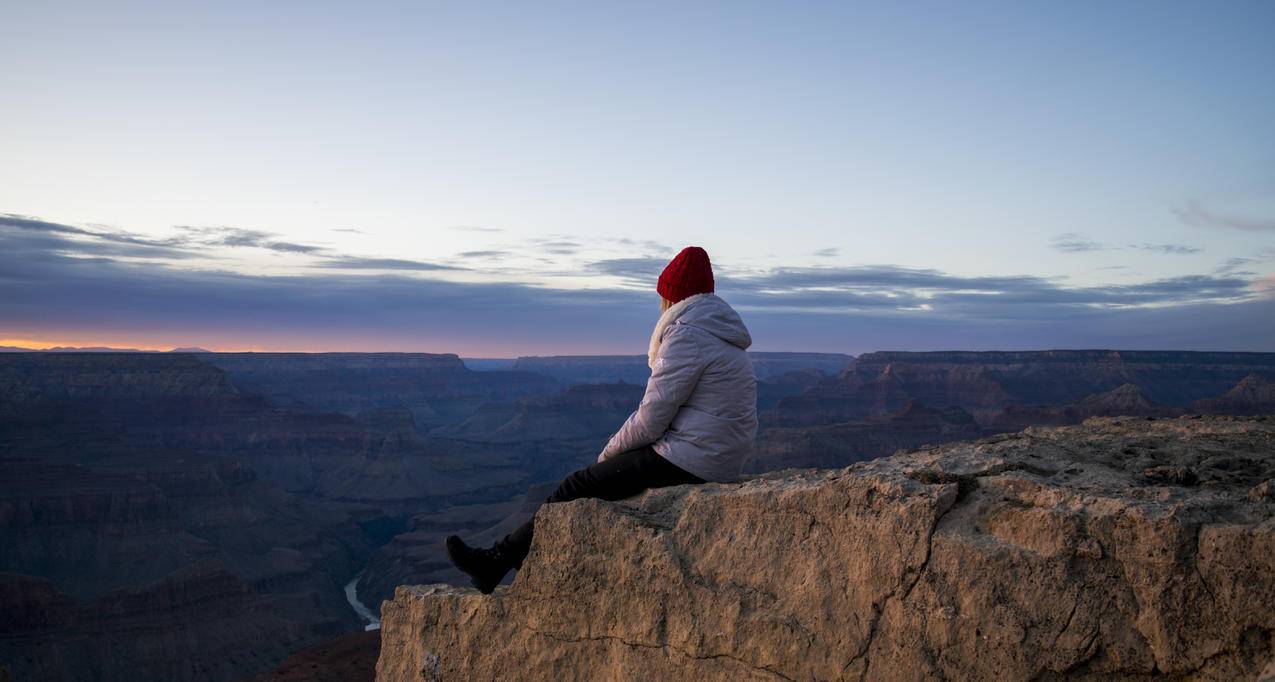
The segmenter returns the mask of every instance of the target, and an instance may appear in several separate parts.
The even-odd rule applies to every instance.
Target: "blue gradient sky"
[[[1275,350],[1275,4],[1269,2],[983,3],[570,3],[221,3],[205,5],[50,2],[0,5],[0,214],[0,341],[280,349],[428,350],[490,355],[557,352],[642,352],[653,317],[653,278],[660,263],[689,242],[707,247],[719,270],[722,294],[742,309],[762,350],[1107,346]]]

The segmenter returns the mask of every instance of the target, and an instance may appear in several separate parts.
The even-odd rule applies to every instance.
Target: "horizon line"
[[[448,351],[406,350],[307,350],[251,349],[213,349],[181,346],[168,348],[148,346],[73,345],[27,346],[14,344],[8,339],[0,339],[0,354],[45,353],[89,354],[93,353],[182,354],[300,354],[310,355],[335,354],[431,355],[456,357],[461,360],[516,360],[522,358],[576,357],[645,357],[645,353],[540,353],[505,355],[469,355]],[[1246,350],[1112,347],[1061,347],[977,349],[953,347],[927,350],[897,350],[886,348],[859,352],[799,350],[759,350],[747,349],[749,353],[766,353],[858,356],[875,353],[1035,353],[1060,352],[1219,353],[1236,354],[1273,354],[1275,349],[1258,351]]]

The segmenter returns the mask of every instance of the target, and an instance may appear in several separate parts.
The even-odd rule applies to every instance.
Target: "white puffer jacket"
[[[648,359],[652,372],[640,405],[612,437],[598,458],[599,462],[617,453],[647,445],[677,466],[707,481],[731,481],[738,477],[744,460],[753,452],[757,429],[755,372],[745,351],[751,344],[751,336],[736,311],[714,293],[689,296],[663,312],[651,336]]]

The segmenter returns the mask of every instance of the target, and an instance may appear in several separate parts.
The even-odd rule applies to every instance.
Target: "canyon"
[[[478,372],[455,355],[410,353],[7,353],[0,355],[0,607],[9,615],[0,631],[0,669],[20,679],[236,679],[264,673],[294,654],[290,671],[328,651],[362,650],[359,659],[371,666],[370,635],[350,638],[369,623],[351,604],[358,600],[374,611],[402,585],[468,582],[445,561],[440,542],[451,532],[487,544],[528,518],[562,475],[593,462],[599,449],[641,399],[647,370],[644,356],[567,356],[474,362]],[[855,466],[903,450],[1106,416],[1171,417],[1198,414],[1272,414],[1275,354],[1106,351],[1047,351],[1012,353],[872,353],[857,357],[817,353],[753,353],[762,428],[745,480],[765,480],[775,470]],[[1167,480],[1191,475],[1166,469]]]
[[[472,373],[454,356],[337,354],[333,355],[93,354],[30,353],[0,357],[0,583],[7,619],[0,640],[0,663],[21,679],[234,679],[271,667],[292,652],[362,626],[342,589],[414,514],[470,504],[490,504],[524,494],[535,481],[521,454],[476,446],[450,447],[428,437],[417,419],[462,419],[484,402],[559,389],[553,379],[507,372]]]

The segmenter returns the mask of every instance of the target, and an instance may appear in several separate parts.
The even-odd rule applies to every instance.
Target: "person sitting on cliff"
[[[661,297],[661,314],[651,336],[647,355],[651,373],[641,402],[600,453],[595,464],[566,476],[545,503],[556,503],[585,498],[616,500],[632,497],[650,488],[735,480],[754,445],[757,430],[755,373],[746,351],[752,338],[737,312],[714,292],[714,278],[707,253],[698,246],[689,246],[670,261],[658,279],[656,288]],[[532,545],[534,517],[490,548],[472,548],[455,535],[446,538],[446,551],[454,566],[470,576],[472,584],[485,595],[491,593],[510,569],[520,569]]]

